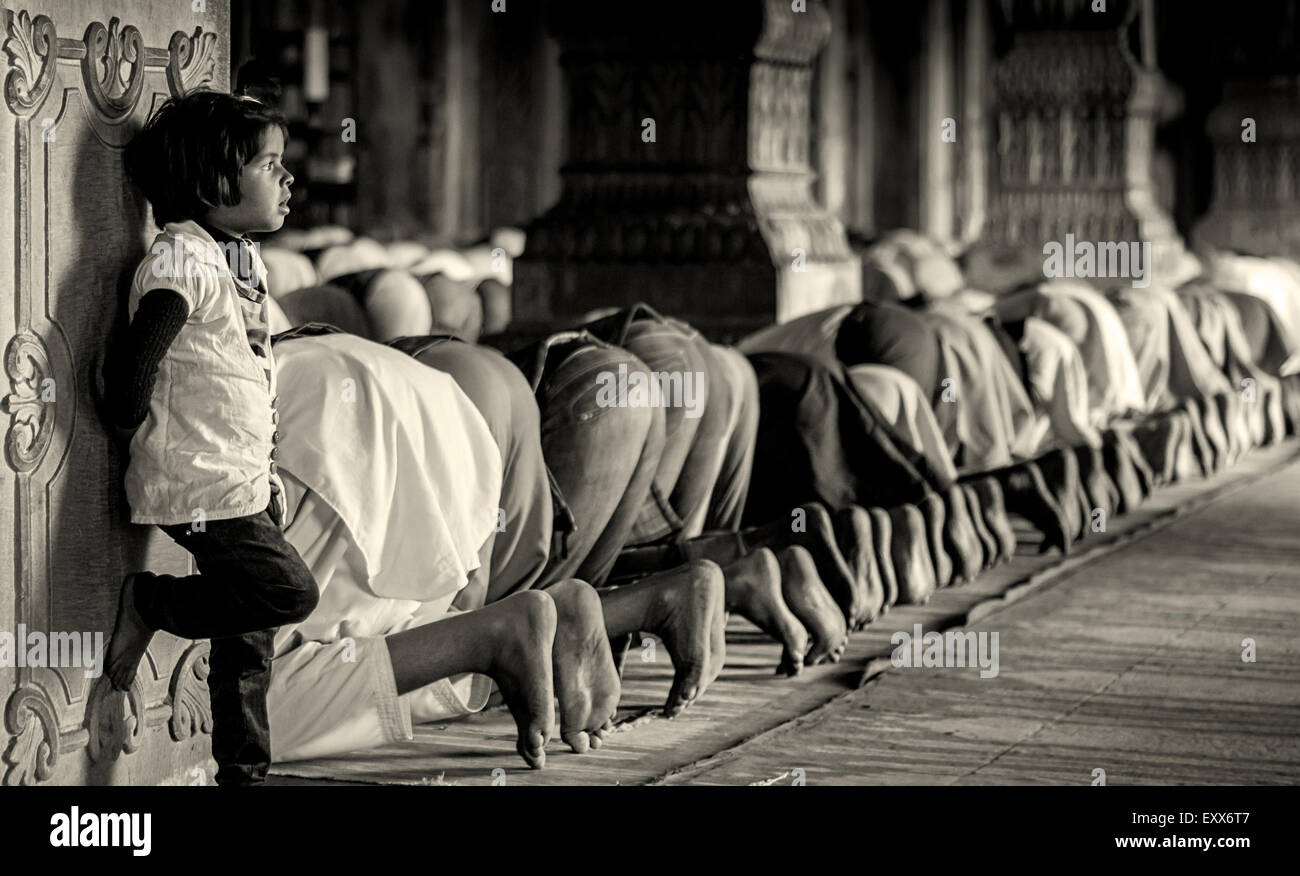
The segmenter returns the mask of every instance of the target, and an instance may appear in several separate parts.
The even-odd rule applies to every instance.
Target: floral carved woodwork
[[[9,57],[11,69],[5,80],[5,95],[10,108],[18,115],[29,113],[43,102],[51,87],[57,55],[57,40],[54,23],[49,17],[42,15],[33,19],[25,9],[13,17],[9,24],[7,38],[3,45],[3,51]]]
[[[201,733],[210,734],[212,730],[211,706],[207,686],[209,670],[209,643],[199,642],[190,646],[178,662],[172,676],[169,690],[172,707],[169,728],[173,740],[182,741]]]
[[[191,36],[177,31],[171,38],[168,51],[167,78],[172,94],[182,94],[210,84],[215,74],[215,52],[218,36],[214,33],[204,33],[197,27]]]
[[[88,27],[84,37],[86,53],[82,59],[82,74],[88,93],[105,118],[115,121],[134,111],[143,87],[144,59],[143,39],[138,29],[132,26],[119,30],[119,20],[112,17],[107,28],[99,22],[92,22]]]
[[[45,390],[52,385],[51,369],[44,345],[36,334],[24,330],[11,339],[4,355],[4,369],[11,391],[0,400],[0,411],[11,417],[11,425],[5,436],[5,456],[10,466],[17,472],[30,472],[42,459],[50,440],[50,430],[47,426],[49,397]]]
[[[47,695],[39,687],[21,686],[11,695],[5,707],[5,729],[12,737],[3,754],[3,761],[7,767],[3,779],[4,785],[32,785],[46,780],[51,776],[59,756],[59,730],[54,708]]]

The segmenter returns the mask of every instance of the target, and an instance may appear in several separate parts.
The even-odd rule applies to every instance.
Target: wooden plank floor
[[[975,669],[897,669],[826,708],[670,777],[669,783],[741,784],[768,781],[791,783],[798,768],[807,784],[1092,784],[1096,770],[1104,770],[1106,784],[1293,784],[1300,780],[1300,643],[1295,636],[1300,609],[1300,463],[1296,463],[1109,555],[1075,569],[1029,599],[985,617],[970,629],[999,633],[1000,673],[984,680]],[[1256,642],[1256,662],[1242,662],[1245,638]]]
[[[514,752],[514,725],[501,708],[457,722],[417,727],[414,741],[351,755],[275,766],[280,783],[317,780],[413,784],[506,784],[789,783],[796,768],[811,782],[1091,782],[1093,768],[1106,769],[1108,782],[1141,781],[1252,782],[1293,781],[1300,776],[1300,757],[1293,740],[1300,729],[1300,658],[1289,634],[1300,617],[1300,542],[1291,538],[1300,523],[1297,442],[1253,454],[1225,474],[1164,488],[1132,514],[1110,520],[1107,533],[1091,535],[1069,558],[1037,555],[1028,528],[1018,558],[966,586],[940,591],[928,606],[899,608],[852,638],[844,660],[789,681],[772,676],[780,648],[738,617],[730,620],[726,669],[701,700],[672,722],[657,715],[673,671],[662,646],[651,663],[629,655],[617,732],[602,750],[575,756],[554,741],[544,771],[527,771]],[[1000,632],[1001,674],[982,681],[974,670],[882,670],[888,667],[891,634],[919,623],[936,630],[963,624]],[[1254,636],[1262,652],[1257,664],[1240,663],[1240,641]]]

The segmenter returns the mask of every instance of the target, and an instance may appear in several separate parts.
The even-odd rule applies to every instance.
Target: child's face
[[[289,188],[294,178],[281,164],[284,146],[283,132],[277,126],[268,126],[263,132],[258,152],[241,170],[239,182],[240,200],[237,205],[219,205],[209,212],[207,219],[211,224],[228,232],[241,235],[250,232],[268,232],[278,230],[289,212],[287,204],[290,196]]]

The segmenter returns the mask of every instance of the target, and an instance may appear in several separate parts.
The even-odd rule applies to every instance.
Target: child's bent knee
[[[279,624],[299,623],[306,620],[312,613],[318,604],[320,595],[318,586],[308,571],[304,570],[302,574],[293,575],[282,589],[278,608],[282,616]]]

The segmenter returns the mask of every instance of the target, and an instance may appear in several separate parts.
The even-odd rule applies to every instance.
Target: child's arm
[[[188,317],[189,307],[185,297],[171,289],[152,289],[144,295],[131,322],[127,340],[120,362],[113,414],[114,425],[120,437],[127,440],[146,417],[160,362]]]

